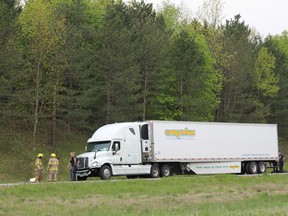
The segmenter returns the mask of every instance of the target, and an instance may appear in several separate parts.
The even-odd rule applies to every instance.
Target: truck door
[[[123,163],[128,164],[139,164],[141,160],[141,148],[140,139],[139,126],[136,124],[132,124],[134,125],[130,125],[125,128],[125,139],[123,144],[122,147]]]
[[[112,153],[111,162],[114,164],[122,164],[123,162],[123,160],[121,152],[122,142],[118,141],[113,141],[112,146]]]

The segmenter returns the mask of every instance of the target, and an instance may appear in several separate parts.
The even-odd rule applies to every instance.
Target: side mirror
[[[119,151],[119,143],[116,143],[115,146],[114,151],[117,151],[115,152]]]

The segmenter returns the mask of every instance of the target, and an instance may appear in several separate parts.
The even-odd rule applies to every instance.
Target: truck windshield
[[[111,148],[110,147],[111,142],[109,141],[105,141],[103,142],[96,142],[88,143],[87,148],[87,152],[102,151],[107,151]]]

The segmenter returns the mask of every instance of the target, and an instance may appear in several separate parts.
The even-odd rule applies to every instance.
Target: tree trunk
[[[146,113],[147,99],[148,91],[147,93],[148,89],[147,91],[148,81],[148,72],[147,65],[144,72],[144,87],[143,102],[143,107],[142,120],[145,121],[146,119]]]
[[[36,97],[35,101],[34,116],[34,125],[33,129],[32,142],[33,150],[35,149],[36,145],[36,136],[38,123],[39,115],[39,104],[40,98],[39,100],[40,82],[40,62],[38,62],[36,72]]]
[[[56,146],[56,121],[57,107],[56,107],[57,105],[56,101],[57,93],[57,82],[54,81],[53,87],[53,91],[52,108],[52,129],[51,142],[51,146]]]

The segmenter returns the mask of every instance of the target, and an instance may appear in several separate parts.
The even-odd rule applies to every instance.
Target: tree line
[[[286,30],[280,35],[270,35],[263,39],[259,34],[242,20],[240,14],[225,22],[220,22],[222,4],[220,0],[206,0],[197,18],[184,17],[182,9],[164,1],[160,10],[155,11],[152,4],[134,0],[129,2],[106,0],[29,0],[23,5],[19,5],[16,0],[0,0],[0,90],[0,115],[2,122],[9,124],[18,124],[28,129],[32,136],[32,145],[35,146],[39,127],[49,126],[51,133],[51,145],[56,145],[56,135],[59,128],[71,131],[90,130],[107,123],[126,121],[138,121],[154,119],[163,120],[236,122],[267,123],[277,123],[280,135],[284,136],[288,125],[288,34]]]

